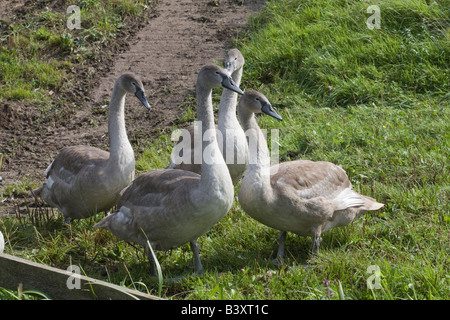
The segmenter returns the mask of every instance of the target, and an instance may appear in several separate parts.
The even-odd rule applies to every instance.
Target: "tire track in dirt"
[[[142,138],[149,134],[149,128],[157,127],[162,128],[170,126],[180,115],[179,105],[195,88],[196,76],[201,66],[216,61],[223,61],[229,40],[240,30],[244,27],[250,14],[261,8],[265,1],[257,0],[247,0],[243,6],[236,0],[207,1],[189,0],[161,0],[158,5],[154,17],[148,20],[148,24],[137,35],[135,41],[128,50],[117,57],[111,72],[104,77],[91,95],[92,99],[98,103],[108,100],[115,80],[122,72],[131,71],[139,75],[144,83],[148,99],[153,108],[150,113],[145,115],[137,100],[132,98],[127,100],[127,113],[130,137]],[[102,130],[106,130],[106,123],[103,123]]]

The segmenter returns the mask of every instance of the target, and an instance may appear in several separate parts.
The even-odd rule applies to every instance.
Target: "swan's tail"
[[[335,199],[337,205],[336,206],[335,210],[344,210],[348,208],[354,207],[358,207],[362,210],[367,211],[372,211],[377,210],[384,206],[384,204],[379,203],[374,199],[370,197],[362,195],[349,188],[347,188],[340,193]]]
[[[35,198],[40,198],[41,196],[42,191],[44,186],[42,186],[36,189],[32,190],[30,195],[34,197]]]
[[[379,209],[383,207],[385,205],[383,204],[378,202],[373,198],[366,196],[361,196],[364,198],[365,202],[364,206],[362,208],[363,210],[370,211],[374,211]]]
[[[112,215],[108,213],[109,214],[100,221],[92,227],[101,229],[99,228],[109,229],[108,226],[109,228],[111,217]]]

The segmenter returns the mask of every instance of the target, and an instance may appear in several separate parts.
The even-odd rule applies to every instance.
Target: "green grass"
[[[298,159],[327,160],[342,166],[347,172],[356,190],[386,204],[382,210],[365,214],[346,227],[334,229],[324,234],[319,256],[310,258],[311,239],[289,234],[287,241],[287,259],[280,268],[270,263],[276,253],[278,232],[249,218],[235,201],[231,211],[199,241],[205,273],[202,277],[187,277],[175,283],[164,282],[161,296],[174,299],[339,299],[417,299],[449,299],[450,286],[449,267],[449,184],[448,164],[450,141],[448,88],[449,84],[449,1],[373,1],[381,10],[381,29],[369,30],[365,24],[369,3],[354,1],[279,0],[267,2],[266,8],[250,21],[250,29],[235,42],[246,58],[242,88],[263,91],[283,118],[282,123],[265,116],[258,119],[262,128],[279,129],[281,161]],[[158,295],[158,282],[148,276],[148,264],[142,249],[119,240],[106,231],[93,230],[92,226],[103,214],[67,225],[44,209],[34,209],[30,219],[1,219],[0,228],[6,236],[6,252],[62,268],[72,263],[80,264],[87,275]],[[141,142],[136,146],[138,173],[167,166],[172,144],[170,130],[151,143]],[[192,253],[187,245],[170,252],[157,254],[165,279],[192,271]],[[367,281],[375,274],[367,271],[370,266],[377,266],[380,271],[380,289],[368,289]],[[192,109],[188,109],[183,119],[192,120]]]
[[[0,101],[10,101],[19,100],[37,107],[41,110],[43,117],[53,107],[67,102],[62,99],[58,99],[54,92],[59,92],[66,86],[73,82],[73,68],[82,68],[87,61],[95,58],[102,54],[102,47],[108,43],[112,43],[117,33],[126,25],[125,18],[132,16],[142,16],[145,8],[152,2],[148,0],[83,0],[73,1],[59,0],[62,10],[53,10],[46,7],[42,9],[31,9],[21,17],[7,21],[2,27],[0,35]],[[77,5],[80,9],[81,29],[71,29],[67,27],[67,22],[71,16],[65,12],[68,5]]]
[[[47,295],[41,292],[33,290],[23,290],[19,287],[17,291],[9,290],[2,288],[0,288],[0,300],[47,300],[51,298],[47,296]]]
[[[367,3],[354,3],[347,1],[321,1],[319,5],[309,1],[271,1],[267,7],[265,14],[253,20],[255,25],[265,24],[251,39],[244,52],[251,57],[245,68],[252,79],[250,85],[258,87],[263,84],[277,89],[285,96],[300,94],[311,103],[319,103],[324,107],[384,103],[411,107],[413,102],[435,98],[448,92],[450,78],[448,67],[450,58],[448,20],[448,2],[442,1],[428,5],[423,1],[374,1],[379,5],[381,12],[381,29],[369,30],[364,23],[370,15],[366,13]],[[333,88],[330,93],[328,86]]]

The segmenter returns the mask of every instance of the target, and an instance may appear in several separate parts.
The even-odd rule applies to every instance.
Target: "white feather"
[[[350,207],[355,207],[364,205],[364,201],[359,194],[355,192],[350,188],[346,188],[334,199],[338,204],[335,210],[342,210],[346,209]]]
[[[52,161],[50,165],[49,165],[45,171],[45,175],[48,176],[54,161]]]

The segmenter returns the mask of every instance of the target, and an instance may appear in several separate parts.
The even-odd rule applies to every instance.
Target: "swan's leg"
[[[275,259],[271,262],[276,265],[280,265],[283,260],[285,257],[285,244],[287,233],[286,231],[280,231],[279,236],[279,245],[276,259]]]
[[[319,234],[315,234],[313,238],[312,245],[312,252],[315,257],[318,253],[321,239],[320,232]]]
[[[200,250],[199,251],[199,246],[196,240],[191,240],[190,243],[191,249],[193,253],[194,265],[194,269],[196,274],[201,274],[203,273],[203,269],[199,254]]]

